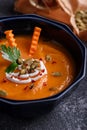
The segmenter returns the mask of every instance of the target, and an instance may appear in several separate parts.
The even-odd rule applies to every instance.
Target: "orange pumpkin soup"
[[[13,72],[9,72],[11,73],[6,72],[7,67],[10,65],[10,61],[7,60],[2,57],[3,53],[1,54],[0,55],[0,97],[3,97],[8,99],[19,100],[30,100],[39,99],[51,96],[61,92],[62,91],[67,87],[70,85],[73,80],[75,75],[75,65],[72,57],[71,56],[62,45],[58,44],[57,45],[55,41],[47,41],[42,39],[44,38],[40,38],[37,48],[36,52],[34,53],[32,58],[29,58],[29,50],[31,42],[31,36],[23,35],[19,35],[21,36],[15,36],[15,38],[18,50],[20,50],[20,52],[22,59],[20,57],[18,60],[19,65],[16,67],[20,66]],[[7,40],[5,39],[1,39],[0,41],[0,45],[2,45],[7,44]],[[27,71],[28,71],[28,73],[24,72]],[[15,66],[14,64],[13,67]],[[30,67],[29,65],[30,63]]]

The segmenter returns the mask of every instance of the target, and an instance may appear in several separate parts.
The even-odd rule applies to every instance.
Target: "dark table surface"
[[[63,99],[61,101],[51,112],[45,115],[40,116],[40,117],[29,119],[15,118],[7,113],[4,113],[0,112],[0,130],[87,130],[87,68],[86,70],[86,76],[81,82],[79,86],[80,87],[77,87],[75,91],[74,91],[69,95],[67,96]],[[0,17],[5,16],[19,15],[17,13],[13,12],[13,6],[14,0],[0,0]]]

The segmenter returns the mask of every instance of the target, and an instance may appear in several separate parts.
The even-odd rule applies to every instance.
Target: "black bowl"
[[[13,32],[16,34],[27,34],[32,33],[33,30],[35,26],[38,26],[42,28],[42,36],[48,38],[52,39],[51,38],[59,42],[60,43],[70,52],[74,59],[76,64],[76,76],[74,79],[74,80],[71,85],[68,86],[65,90],[58,94],[57,94],[54,96],[42,99],[29,101],[20,101],[10,100],[2,98],[0,98],[0,108],[14,115],[20,116],[27,117],[38,115],[49,111],[63,96],[64,98],[64,95],[72,90],[77,87],[80,81],[84,78],[86,69],[86,49],[82,42],[80,41],[78,37],[75,36],[72,32],[65,24],[58,22],[53,21],[36,15],[23,15],[19,16],[7,17],[1,19],[0,22],[0,37],[2,38],[4,35],[3,31],[11,29],[15,31]]]

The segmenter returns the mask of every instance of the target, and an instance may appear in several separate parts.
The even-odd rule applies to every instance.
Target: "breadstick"
[[[30,48],[29,52],[29,56],[32,57],[32,56],[35,52],[37,49],[38,42],[41,30],[41,28],[37,27],[36,28],[35,26],[33,35]]]
[[[11,32],[14,30],[8,30],[3,33],[6,34],[6,39],[7,39],[10,46],[15,46],[16,48],[17,44],[15,42],[14,34]]]

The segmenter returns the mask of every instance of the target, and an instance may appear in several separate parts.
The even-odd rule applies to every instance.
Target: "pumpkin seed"
[[[26,60],[25,59],[24,64],[30,65],[34,62],[33,61],[31,58]]]
[[[30,67],[32,69],[33,69],[37,68],[40,64],[40,62],[39,62],[35,60],[35,62],[34,60]]]
[[[79,24],[83,21],[79,18],[76,18],[76,23],[80,23]]]
[[[20,57],[17,61],[18,64],[23,64],[23,59],[21,58]]]
[[[59,72],[52,72],[52,76],[56,77],[61,76],[61,73]]]
[[[33,63],[30,67],[31,69],[35,69],[36,67],[35,63],[34,65]]]
[[[83,22],[87,24],[87,18],[83,18]]]
[[[49,88],[49,91],[57,91],[58,88],[56,87],[53,87]]]
[[[30,66],[26,66],[26,70],[30,71],[28,70],[30,70]]]
[[[4,90],[0,90],[0,96],[7,96],[7,92]]]
[[[86,30],[86,28],[81,26],[78,26],[80,31],[85,30]]]
[[[87,10],[84,11],[82,10],[78,11],[77,11],[75,15],[75,21],[77,26],[80,31],[85,30],[87,30]]]
[[[46,61],[48,62],[52,60],[52,57],[50,55],[46,55],[45,58]]]
[[[40,62],[35,60],[34,62],[33,60],[33,64],[37,67],[40,66]]]
[[[22,69],[20,72],[20,74],[25,74],[26,73],[26,69]]]

